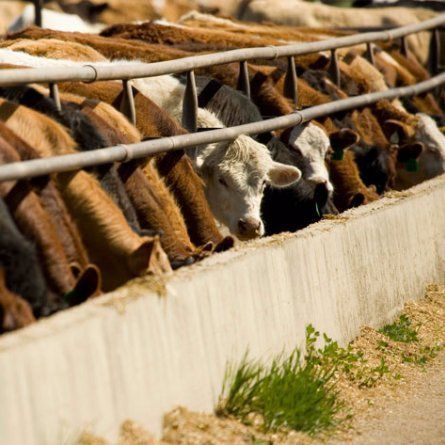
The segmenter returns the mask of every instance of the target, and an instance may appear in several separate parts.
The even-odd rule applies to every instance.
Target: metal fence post
[[[407,57],[408,55],[408,48],[407,43],[406,36],[405,36],[400,39],[400,51],[402,55],[402,56]]]
[[[298,90],[297,75],[296,70],[295,61],[294,57],[290,56],[287,60],[287,71],[285,76],[284,85],[284,95],[289,98],[293,100],[296,109],[298,105]]]
[[[34,22],[35,26],[40,27],[42,27],[42,10],[43,0],[33,0],[34,6],[35,17]]]
[[[375,66],[374,47],[372,43],[367,43],[366,47],[366,51],[365,55],[368,61],[374,66]]]
[[[251,96],[249,74],[248,68],[247,61],[241,61],[239,65],[239,76],[238,78],[237,89],[243,92],[249,99]]]
[[[429,54],[428,67],[431,75],[433,76],[439,73],[440,69],[439,65],[440,61],[440,53],[441,49],[440,44],[440,36],[438,28],[431,31],[431,36],[429,50]]]
[[[59,91],[57,83],[51,83],[49,84],[50,96],[51,98],[54,102],[58,111],[61,111],[62,109],[61,104]]]
[[[337,50],[332,48],[331,53],[331,59],[330,64],[328,69],[331,76],[335,84],[339,87],[340,87],[341,80],[340,73],[339,64],[338,66]]]
[[[129,120],[133,125],[136,125],[136,113],[133,93],[133,89],[130,80],[123,80],[123,87],[122,98],[120,104],[120,110]]]
[[[183,102],[183,110],[182,123],[184,127],[190,132],[196,132],[197,126],[198,99],[195,77],[193,70],[187,72],[186,85]]]

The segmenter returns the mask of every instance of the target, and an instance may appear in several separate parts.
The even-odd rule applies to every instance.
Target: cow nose
[[[327,186],[327,182],[323,182],[325,183],[320,183],[316,185],[314,192],[314,198],[316,202],[320,209],[325,206],[329,196],[329,191]]]
[[[261,235],[261,221],[250,217],[249,217],[239,219],[238,224],[239,234],[241,238],[248,239],[255,238]]]

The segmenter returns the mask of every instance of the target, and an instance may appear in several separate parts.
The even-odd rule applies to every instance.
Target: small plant
[[[440,346],[432,346],[434,347],[425,346],[418,351],[418,353],[406,353],[402,354],[402,363],[410,363],[423,366],[428,363],[431,359],[435,358],[440,350]]]
[[[418,337],[417,332],[412,326],[411,320],[405,315],[401,315],[398,320],[391,324],[386,325],[378,331],[385,335],[394,341],[406,343],[418,342]]]
[[[276,430],[283,427],[313,434],[334,425],[336,416],[343,406],[339,400],[334,385],[334,374],[341,367],[347,368],[359,358],[350,351],[339,347],[337,343],[324,336],[325,346],[318,349],[316,343],[320,335],[312,326],[308,326],[306,333],[306,353],[304,357],[299,349],[295,349],[288,357],[281,355],[273,359],[269,367],[254,361],[249,361],[247,353],[237,368],[228,368],[219,405],[216,411],[220,415],[232,415],[247,423],[253,414],[260,416],[265,430]]]

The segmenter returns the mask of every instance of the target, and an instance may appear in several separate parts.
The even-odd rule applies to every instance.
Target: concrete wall
[[[391,319],[407,300],[423,296],[425,284],[445,281],[445,176],[416,187],[410,191],[349,212],[334,220],[326,220],[294,235],[289,234],[250,243],[234,251],[212,257],[200,264],[176,273],[167,280],[138,280],[126,287],[75,309],[64,312],[16,333],[0,337],[0,443],[12,445],[58,445],[70,442],[81,430],[88,428],[110,438],[115,437],[118,426],[126,418],[135,419],[154,432],[160,432],[162,414],[180,403],[194,410],[212,410],[218,395],[227,361],[239,360],[248,347],[253,356],[266,358],[273,353],[302,344],[305,326],[310,323],[343,343],[352,339],[364,324],[377,326]]]

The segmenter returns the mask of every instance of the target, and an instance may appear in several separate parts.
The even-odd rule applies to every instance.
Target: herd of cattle
[[[251,137],[242,135],[234,140],[165,153],[146,159],[22,181],[0,182],[0,332],[13,330],[53,313],[120,286],[131,278],[147,274],[162,274],[232,247],[235,239],[244,240],[300,229],[323,218],[378,199],[389,190],[402,190],[445,172],[445,97],[437,92],[400,100],[385,101],[353,111],[341,112],[294,127]],[[119,111],[124,95],[121,81],[67,82],[59,84],[62,111],[51,98],[46,85],[0,87],[0,164],[94,149],[187,133],[181,125],[185,80],[182,76],[166,75],[132,81],[136,112],[135,126]],[[338,31],[244,22],[192,12],[175,23],[156,21],[111,25],[98,35],[30,27],[0,39],[0,69],[15,69],[65,67],[89,64],[124,64],[130,61],[153,62],[230,49],[314,41],[344,34]],[[374,66],[366,58],[362,46],[339,50],[340,85],[333,81],[329,73],[330,58],[323,52],[295,58],[298,76],[298,110],[339,99],[416,83],[430,77],[412,51],[403,56],[395,42],[375,48]],[[244,124],[294,112],[293,100],[285,95],[286,60],[251,60],[248,64],[251,98],[238,91],[239,63],[208,67],[196,70],[198,94],[198,131]]]

